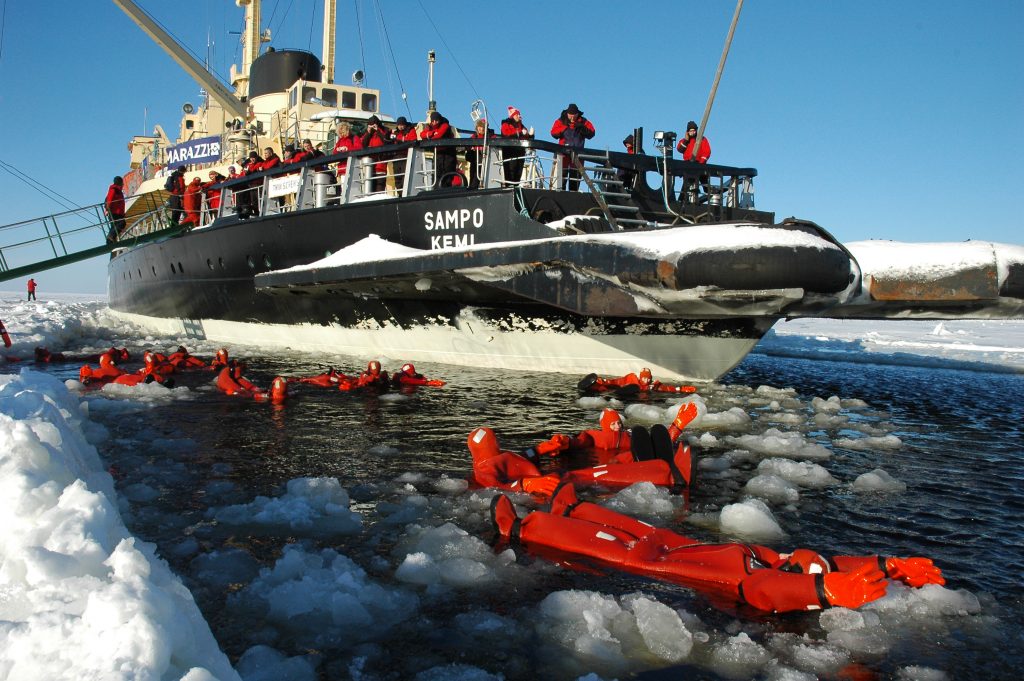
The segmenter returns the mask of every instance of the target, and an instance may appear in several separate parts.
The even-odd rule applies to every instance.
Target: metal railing
[[[119,235],[114,233],[116,225],[107,216],[104,204],[96,204],[0,227],[0,280],[5,280],[102,255],[130,241],[147,240],[168,233],[168,211],[162,203],[135,215],[133,225]],[[136,200],[153,200],[151,196],[141,195]]]

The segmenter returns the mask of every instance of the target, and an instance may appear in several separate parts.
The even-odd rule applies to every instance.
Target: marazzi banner
[[[221,155],[220,150],[221,145],[219,135],[191,140],[168,148],[166,152],[167,165],[173,167],[182,164],[194,164],[214,162],[219,160]]]

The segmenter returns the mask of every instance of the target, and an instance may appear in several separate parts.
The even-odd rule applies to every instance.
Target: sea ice
[[[778,504],[791,504],[799,500],[799,490],[794,484],[774,474],[762,474],[749,479],[743,489],[743,493]]]
[[[784,533],[768,507],[761,501],[757,499],[749,499],[741,502],[727,505],[722,509],[719,520],[721,531],[730,535],[754,541],[770,541],[784,538]]]
[[[802,487],[816,489],[823,488],[837,483],[836,479],[823,467],[815,463],[803,461],[794,461],[783,458],[769,458],[761,461],[758,465],[757,470],[760,475],[769,474],[778,476]]]
[[[905,492],[907,487],[906,484],[894,478],[888,473],[882,469],[878,468],[868,473],[860,474],[852,484],[853,490],[859,492]]]

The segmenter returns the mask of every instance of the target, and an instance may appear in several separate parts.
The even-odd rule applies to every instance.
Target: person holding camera
[[[362,148],[367,149],[389,145],[389,134],[376,115],[372,115],[367,122],[367,128],[361,139]],[[383,156],[374,156],[369,159],[376,161],[373,166],[373,173],[371,181],[371,193],[381,193],[385,191],[386,187],[387,161]]]
[[[563,154],[562,158],[563,168],[563,177],[562,190],[578,191],[581,176],[575,165],[575,152],[583,148],[586,141],[593,138],[596,133],[594,125],[584,117],[582,112],[575,103],[570,103],[553,125],[551,131],[552,137],[559,140],[559,144],[564,145],[570,153]]]
[[[695,155],[696,138],[698,129],[697,123],[691,120],[687,123],[686,134],[678,141],[676,149],[682,154],[684,161],[693,161],[703,164],[707,163],[711,154],[711,149],[707,137],[702,136],[700,146]],[[685,177],[680,194],[680,202],[687,202],[688,198],[695,198],[697,193],[697,179],[692,177]],[[705,184],[709,181],[709,175],[700,175],[700,183]]]
[[[457,160],[455,147],[437,147],[433,149],[435,156],[435,178],[434,187],[451,186],[455,177],[461,177],[456,170]],[[437,111],[433,111],[420,134],[420,139],[429,140],[454,139],[455,134],[450,125],[448,120]]]

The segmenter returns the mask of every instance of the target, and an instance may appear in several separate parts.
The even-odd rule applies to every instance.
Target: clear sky
[[[1021,244],[1024,142],[1024,2],[995,0],[987,2],[901,1],[746,0],[709,123],[712,162],[758,168],[757,205],[780,219],[793,215],[817,222],[843,241],[879,238],[907,241],[960,241],[972,239]],[[422,119],[427,100],[426,52],[437,50],[435,96],[439,108],[453,123],[468,127],[471,101],[482,97],[496,122],[514,104],[543,139],[565,105],[575,101],[598,129],[592,146],[621,150],[621,140],[635,125],[644,127],[648,152],[654,129],[680,130],[702,116],[735,5],[733,1],[464,2],[460,0],[352,0],[339,2],[337,80],[345,83],[356,68],[365,69],[368,86],[381,88],[384,112]],[[101,201],[112,177],[127,170],[129,138],[159,125],[176,131],[182,104],[199,102],[199,88],[109,0],[23,2],[0,0],[3,10],[0,55],[0,160],[82,206]],[[241,61],[237,40],[243,14],[232,0],[139,1],[197,55],[211,54],[211,67],[226,81],[230,65]],[[277,48],[321,49],[322,0],[264,0],[263,14]],[[0,168],[0,225],[65,210]],[[40,291],[105,292],[105,258],[39,274]],[[381,14],[395,59],[382,46]],[[22,282],[0,282],[0,289],[21,289]],[[408,96],[408,110],[402,103],[400,82]]]

